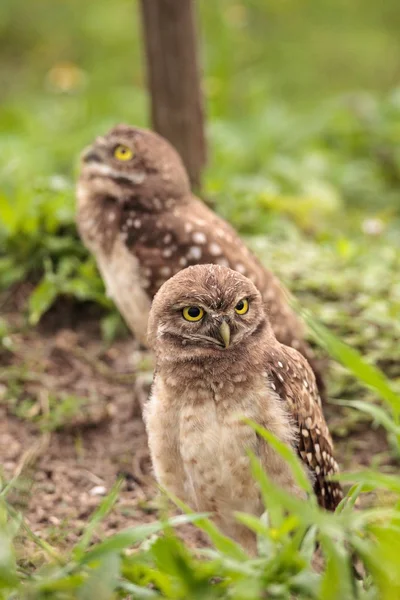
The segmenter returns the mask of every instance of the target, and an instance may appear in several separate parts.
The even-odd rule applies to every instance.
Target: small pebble
[[[106,487],[100,485],[92,488],[89,493],[93,496],[102,496],[106,495],[107,491]]]

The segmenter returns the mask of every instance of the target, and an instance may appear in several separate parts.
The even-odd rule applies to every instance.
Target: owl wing
[[[183,201],[164,210],[159,213],[143,213],[135,218],[129,218],[129,210],[123,220],[122,233],[127,247],[139,260],[144,277],[148,279],[148,293],[152,297],[167,279],[185,267],[198,264],[217,264],[229,267],[246,275],[261,289],[265,275],[265,270],[244,244],[233,228],[195,197],[188,197],[187,202]],[[271,272],[271,304],[277,314],[281,310],[280,306],[285,304],[284,296],[279,283]]]
[[[333,455],[333,443],[323,413],[314,375],[311,368],[304,357],[294,349],[278,343],[270,353],[267,360],[267,371],[271,387],[286,404],[290,414],[293,416],[297,431],[296,448],[299,456],[309,470],[314,480],[314,490],[320,505],[329,510],[334,510],[339,503],[343,496],[340,483],[327,480],[328,476],[338,472],[338,466]]]
[[[217,264],[229,267],[247,276],[261,292],[268,307],[269,316],[276,336],[282,342],[295,347],[302,346],[304,330],[301,323],[288,304],[287,292],[273,273],[265,268],[242,241],[234,229],[199,200],[193,196],[168,208],[168,199],[164,211],[138,214],[134,218],[129,216],[129,209],[122,219],[122,234],[129,249],[139,260],[144,277],[148,279],[148,293],[152,297],[168,278],[185,267],[197,264]]]

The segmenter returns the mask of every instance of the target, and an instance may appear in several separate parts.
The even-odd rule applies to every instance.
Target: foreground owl
[[[82,167],[77,189],[78,208],[77,217],[78,229],[85,244],[94,255],[108,291],[134,334],[142,343],[146,343],[147,318],[152,297],[168,278],[189,265],[211,263],[227,266],[249,277],[260,291],[268,309],[269,318],[276,337],[282,342],[299,350],[312,363],[321,395],[324,387],[310,348],[305,341],[302,324],[288,305],[285,291],[273,274],[265,268],[247,248],[233,229],[191,193],[188,177],[180,157],[167,141],[152,132],[119,124],[104,137],[99,137],[82,157]]]
[[[252,450],[259,458],[272,480],[295,494],[300,494],[287,463],[241,419],[245,416],[260,424],[297,451],[312,482],[320,505],[333,511],[343,496],[339,484],[327,480],[327,476],[336,472],[338,468],[333,456],[332,442],[322,411],[313,373],[304,357],[295,350],[277,341],[265,311],[260,293],[249,279],[229,268],[212,265],[200,265],[187,268],[168,280],[155,296],[149,318],[148,339],[156,354],[156,370],[151,396],[145,408],[145,417],[152,460],[157,480],[167,489],[190,504],[197,511],[212,511],[221,530],[255,553],[255,538],[251,532],[236,522],[232,515],[232,511],[243,511],[260,515],[263,509],[258,488],[251,476],[246,448]]]

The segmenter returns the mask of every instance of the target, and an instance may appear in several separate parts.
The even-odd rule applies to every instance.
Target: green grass
[[[397,1],[279,0],[198,2],[210,153],[203,194],[213,199],[217,210],[237,227],[264,261],[286,282],[308,315],[317,340],[338,360],[330,372],[330,395],[386,429],[393,458],[399,456],[400,308],[400,91],[398,87],[400,10]],[[28,280],[34,287],[25,304],[23,327],[35,327],[49,307],[62,295],[103,307],[102,331],[108,344],[121,331],[121,321],[107,297],[93,261],[78,239],[74,221],[74,182],[79,152],[95,136],[119,121],[148,125],[148,112],[137,5],[128,0],[111,3],[101,0],[54,2],[39,0],[31,6],[21,0],[3,0],[0,7],[0,132],[0,292],[7,295],[14,285]],[[91,546],[95,526],[112,508],[118,489],[105,499],[75,547],[66,553],[36,537],[6,499],[17,482],[3,482],[0,494],[0,599],[206,598],[397,599],[400,595],[399,477],[371,469],[343,477],[354,484],[336,515],[324,514],[314,504],[293,499],[274,487],[253,459],[254,474],[266,500],[270,520],[237,516],[259,534],[260,558],[250,559],[232,542],[220,535],[205,517],[188,516],[123,531]],[[20,399],[9,409],[23,419],[33,419],[45,431],[65,426],[84,405],[85,399],[73,396],[50,398],[49,414],[36,416],[34,399],[21,398],[21,382],[29,373],[2,371],[8,388],[5,401]],[[192,519],[212,537],[214,550],[193,554],[175,535],[171,526]],[[389,507],[356,511],[353,506],[357,497],[370,489],[380,489],[390,497]],[[13,324],[0,317],[0,358],[12,352]],[[310,559],[317,540],[328,561],[321,574],[313,572]],[[350,564],[352,554],[363,562],[367,571],[363,584],[356,582]],[[15,549],[29,539],[37,550],[16,560]]]

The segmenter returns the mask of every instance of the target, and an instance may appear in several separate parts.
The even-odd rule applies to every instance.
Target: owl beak
[[[226,349],[227,348],[228,348],[230,344],[230,328],[227,322],[224,319],[221,324],[219,330],[220,335],[224,343]]]
[[[101,162],[101,159],[98,154],[96,154],[93,148],[93,146],[88,146],[90,147],[85,148],[81,155],[81,160],[83,163],[96,162]]]

